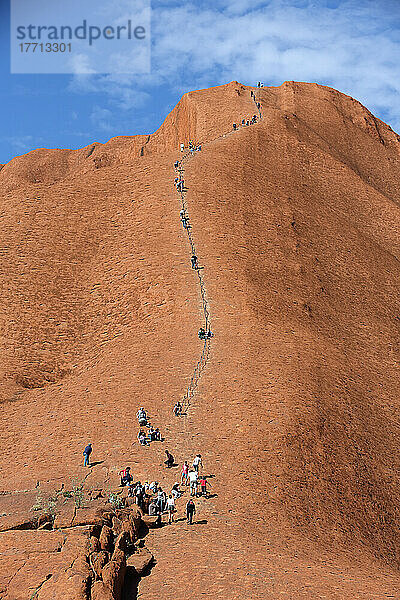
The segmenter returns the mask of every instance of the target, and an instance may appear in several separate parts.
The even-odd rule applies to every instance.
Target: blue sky
[[[149,75],[110,74],[98,75],[11,75],[9,49],[9,0],[0,0],[0,20],[1,72],[0,97],[2,121],[0,136],[0,164],[37,147],[56,148],[80,148],[94,141],[104,142],[114,136],[150,133],[156,129],[184,92],[225,83],[235,79],[249,85],[261,79],[267,85],[279,85],[286,80],[310,81],[332,86],[358,99],[380,118],[389,123],[396,131],[400,131],[400,0],[212,0],[179,1],[156,0],[152,1],[152,66]],[[108,0],[117,14],[123,15],[130,0]]]

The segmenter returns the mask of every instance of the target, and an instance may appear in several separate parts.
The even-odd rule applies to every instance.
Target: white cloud
[[[37,145],[44,140],[41,138],[35,137],[31,135],[23,135],[19,136],[9,136],[1,138],[9,144],[10,144],[14,151],[28,151],[37,146]]]
[[[356,98],[395,127],[400,125],[400,105],[398,98],[400,87],[400,41],[393,25],[400,16],[400,5],[390,0],[380,3],[370,0],[274,0],[262,2],[258,0],[216,0],[208,5],[189,3],[177,5],[165,4],[153,10],[152,41],[152,71],[150,75],[130,76],[75,77],[70,89],[104,94],[110,103],[125,111],[140,106],[147,100],[152,86],[162,84],[172,91],[196,89],[236,79],[246,84],[262,79],[268,85],[279,85],[286,80],[312,81],[332,86]],[[126,0],[120,0],[121,18],[126,8]]]
[[[104,94],[106,98],[112,105],[121,110],[128,110],[142,106],[151,94],[139,88],[135,83],[135,77],[128,74],[108,74],[110,75],[94,76],[80,75],[74,76],[69,85],[69,90],[78,93],[86,94],[90,93],[97,94]]]
[[[91,121],[96,130],[106,132],[111,132],[112,128],[111,123],[112,113],[110,110],[103,108],[99,106],[94,106],[94,107],[90,116]]]
[[[79,53],[81,54],[72,55],[70,61],[70,66],[72,71],[76,73],[90,75],[88,74],[93,74],[96,72],[90,65],[90,59],[85,53]]]

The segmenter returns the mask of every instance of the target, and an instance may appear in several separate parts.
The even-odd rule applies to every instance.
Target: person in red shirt
[[[181,484],[184,485],[188,485],[188,476],[189,468],[187,460],[186,462],[185,460],[182,467],[181,478]]]
[[[200,479],[201,493],[201,495],[206,497],[207,498],[208,496],[207,485],[212,485],[208,483],[204,476]]]
[[[130,473],[130,467],[126,467],[126,469],[120,471],[119,473],[121,480],[121,486],[123,486],[127,485],[133,481],[133,478],[131,474]]]

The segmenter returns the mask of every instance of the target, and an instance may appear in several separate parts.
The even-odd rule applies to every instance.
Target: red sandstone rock
[[[104,566],[102,570],[102,579],[104,583],[112,592],[113,596],[116,600],[120,600],[121,591],[126,569],[126,560],[125,553],[121,550],[116,550],[113,555],[113,559]]]
[[[136,553],[129,556],[126,563],[128,568],[133,568],[135,571],[138,577],[141,577],[152,562],[154,558],[150,551],[147,548],[143,547]]]
[[[114,536],[111,528],[106,525],[105,524],[102,528],[99,539],[100,545],[103,550],[112,551],[113,551],[114,545]]]
[[[120,550],[124,552],[126,552],[128,544],[130,540],[130,533],[127,531],[122,531],[118,536],[115,541],[115,548],[114,553],[118,550]],[[113,554],[113,558],[114,560],[114,556]]]
[[[204,585],[211,598],[356,598],[360,600],[400,596],[398,572],[400,469],[398,447],[398,378],[399,140],[399,136],[356,101],[327,87],[292,82],[259,91],[264,121],[231,135],[232,122],[255,111],[247,88],[236,83],[187,94],[153,137],[119,138],[75,152],[40,150],[15,159],[0,171],[2,262],[1,360],[2,440],[0,461],[3,491],[34,490],[37,480],[84,478],[95,490],[118,482],[117,471],[131,461],[138,479],[159,479],[164,487],[174,484],[173,473],[161,471],[163,448],[153,445],[143,453],[127,426],[136,407],[143,404],[160,427],[179,462],[202,452],[215,497],[198,501],[197,522],[189,531],[184,521],[148,534],[158,567],[139,584],[145,599],[179,600],[196,597]],[[178,143],[196,137],[204,149],[185,165],[189,211],[197,250],[202,261],[214,332],[209,361],[185,421],[171,418],[171,406],[183,395],[201,351],[195,330],[201,325],[198,283],[190,267],[187,238],[179,223],[180,204],[172,185]],[[50,585],[47,568],[64,570],[75,558],[26,536],[58,532],[23,532],[23,542],[2,532],[1,585],[6,599],[28,598],[38,584]],[[82,467],[82,445],[90,439],[102,464],[87,470]],[[53,434],[57,444],[49,443],[49,417]]]
[[[158,522],[158,518],[159,517],[155,516],[144,515],[142,519],[145,525],[151,529],[156,528],[158,527],[157,522]]]
[[[113,595],[109,587],[104,584],[103,581],[96,581],[93,585],[91,591],[91,600],[115,600]]]
[[[89,551],[92,552],[99,552],[101,548],[99,540],[97,537],[91,536],[89,540]]]
[[[97,552],[91,554],[89,560],[90,564],[98,578],[101,578],[102,572],[103,567],[109,562],[110,557],[109,552],[104,550],[100,550],[102,551]]]
[[[112,520],[112,529],[115,535],[117,536],[121,533],[122,529],[122,521],[116,517],[113,517]]]
[[[95,515],[100,519],[106,524],[110,527],[112,526],[112,519],[115,515],[115,513],[113,509],[109,505],[104,506],[104,505],[96,508]]]

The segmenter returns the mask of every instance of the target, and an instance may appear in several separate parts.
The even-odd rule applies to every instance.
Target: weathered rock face
[[[166,487],[175,483],[163,469],[161,447],[138,448],[131,425],[133,408],[145,404],[180,463],[201,451],[211,478],[213,498],[199,504],[199,521],[188,533],[184,521],[150,534],[159,567],[142,582],[144,598],[157,598],[162,585],[164,600],[195,597],[206,584],[209,597],[250,598],[370,598],[400,597],[398,569],[400,541],[400,469],[396,426],[399,411],[398,388],[399,162],[399,137],[356,101],[326,87],[291,82],[257,91],[264,120],[232,134],[232,124],[255,113],[249,89],[234,82],[227,86],[188,94],[153,137],[120,139],[76,152],[37,152],[15,160],[0,171],[2,250],[2,309],[0,318],[2,443],[0,451],[3,490],[34,490],[36,480],[80,481],[87,475],[94,490],[118,483],[118,471],[131,462],[136,480],[156,479]],[[179,220],[180,205],[172,184],[179,143],[193,136],[204,148],[184,165],[191,225],[205,278],[215,334],[209,361],[184,427],[179,419],[171,421],[171,408],[185,390],[201,351],[196,333],[201,324],[198,285],[190,266],[189,248]],[[88,470],[82,467],[82,449],[89,439],[93,443],[95,468]],[[116,511],[103,511],[97,524],[111,527]],[[25,522],[6,514],[7,525]],[[49,575],[44,566],[37,571],[41,578]],[[67,514],[62,528],[71,523]]]
[[[110,559],[110,553],[104,550],[100,550],[100,551],[92,553],[90,556],[90,563],[95,573],[100,580],[103,568],[107,563]]]
[[[101,549],[111,552],[112,552],[114,548],[114,535],[112,529],[106,525],[103,526],[99,539]]]
[[[19,531],[17,532],[5,532],[0,535],[0,589],[4,600],[25,600],[37,592],[37,598],[41,600],[48,600],[58,598],[57,594],[70,600],[87,600],[86,590],[89,582],[90,574],[85,560],[81,557],[85,556],[87,539],[83,531],[72,531],[67,534],[54,531]]]
[[[135,573],[137,577],[142,577],[143,575],[152,563],[154,557],[148,549],[144,547],[139,550],[138,552],[130,556],[127,560],[127,568],[132,569]]]
[[[126,558],[125,553],[121,550],[115,550],[112,560],[105,565],[102,570],[102,579],[105,585],[110,589],[115,600],[119,600],[121,596],[121,592],[126,570]]]
[[[33,518],[26,527],[24,514],[17,511],[16,515],[22,517],[22,522],[14,520],[12,524],[18,531],[4,531],[0,533],[0,596],[6,600],[16,600],[34,597],[40,600],[54,600],[60,598],[71,600],[88,600],[97,596],[118,600],[124,577],[126,560],[125,556],[130,540],[129,532],[113,530],[106,525],[100,527],[96,522],[99,518],[94,507],[92,511],[94,524],[83,526],[79,523],[73,527],[64,527],[56,531],[48,531],[39,528],[44,525],[54,526],[43,513]],[[13,501],[21,507],[31,496],[16,494]],[[112,564],[105,570],[106,578],[103,586],[103,571],[110,560]],[[140,526],[137,511],[131,517]],[[95,585],[95,596],[91,590],[96,578],[99,585]],[[101,550],[101,543],[114,552]],[[128,518],[130,511],[124,511],[124,517]],[[110,515],[109,508],[105,514]],[[85,522],[89,511],[86,511]],[[133,535],[137,536],[138,530]]]
[[[91,536],[89,540],[89,551],[95,553],[99,552],[101,548],[99,540],[97,537]]]
[[[111,591],[109,587],[104,584],[103,581],[96,581],[93,585],[91,592],[91,600],[115,600]]]

